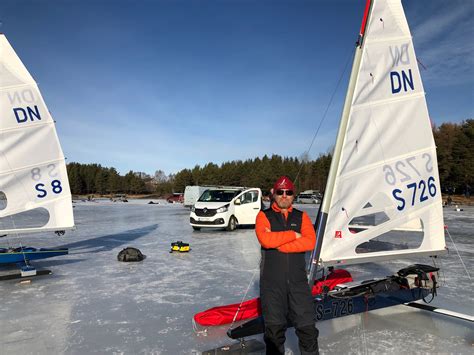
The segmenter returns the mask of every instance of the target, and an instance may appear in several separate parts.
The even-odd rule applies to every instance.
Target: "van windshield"
[[[240,190],[206,190],[201,196],[198,201],[201,202],[229,202],[237,195],[242,191]]]

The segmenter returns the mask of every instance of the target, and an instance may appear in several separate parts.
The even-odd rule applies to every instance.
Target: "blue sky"
[[[365,0],[264,1],[250,0],[155,1],[109,0],[0,0],[0,28],[40,86],[44,98],[57,123],[58,133],[68,162],[95,163],[117,168],[122,174],[130,170],[152,173],[159,169],[172,173],[194,166],[275,154],[300,157],[307,149],[352,51],[360,26]],[[444,122],[458,122],[474,116],[474,0],[404,0],[403,4],[412,33],[418,58],[428,70],[421,70],[431,118],[438,125]],[[310,153],[311,159],[327,151],[333,146],[347,84],[350,64]]]

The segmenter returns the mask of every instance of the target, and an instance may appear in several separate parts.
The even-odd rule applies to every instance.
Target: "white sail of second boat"
[[[318,262],[323,265],[358,263],[418,254],[433,255],[445,251],[445,245],[441,195],[435,146],[422,83],[409,29],[400,0],[372,0],[370,6],[362,45],[357,51],[345,112],[338,135],[339,157],[335,155],[332,167],[333,182],[323,201],[322,212],[328,214]]]
[[[48,230],[62,230],[74,227],[71,196],[64,157],[56,132],[54,122],[46,106],[36,83],[4,35],[0,33],[0,200],[0,235]],[[20,227],[11,221],[13,217],[36,210],[46,216],[39,224],[24,227]]]

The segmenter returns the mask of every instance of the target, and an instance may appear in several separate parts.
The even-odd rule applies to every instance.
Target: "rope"
[[[236,321],[239,311],[240,313],[241,307],[246,298],[254,279],[256,274],[259,269],[256,269],[253,274],[245,292],[243,297],[242,298],[238,308],[234,316],[231,324],[228,329],[232,329]],[[198,335],[196,336],[207,336],[207,328],[201,330],[200,331],[198,326],[196,323],[194,318],[192,318],[193,331]]]
[[[199,329],[193,317],[192,320],[193,330],[197,336],[204,335],[202,336],[207,336],[207,328],[206,328],[203,330],[199,330]]]
[[[311,149],[313,145],[321,127],[326,117],[333,100],[348,66],[353,55],[353,50],[351,50],[350,54],[347,59],[343,70],[338,80],[335,88],[332,94],[328,104],[316,130],[315,134],[314,134],[308,149],[304,152],[303,157],[306,157]],[[303,160],[300,165],[300,167],[293,181],[295,181],[296,182],[300,174],[303,167]]]
[[[23,257],[23,261],[27,267],[29,264],[29,263],[26,257],[26,256],[22,242],[20,235],[19,236],[18,232],[15,232],[15,234],[18,239],[20,247],[20,251],[21,251]],[[6,240],[8,245],[8,249],[13,251],[14,249],[11,243],[10,244],[10,239],[8,235],[3,235],[0,237],[6,237]],[[16,230],[17,228],[14,218],[10,214],[9,218],[13,226],[13,229]]]
[[[246,298],[251,286],[252,285],[256,275],[260,268],[256,268],[252,275],[252,276],[245,292],[242,298],[238,308],[234,316],[231,324],[229,328],[227,329],[232,329],[234,324],[235,324],[239,311],[240,312],[242,305]],[[203,330],[199,330],[199,326],[198,326],[195,321],[193,317],[192,320],[193,330],[197,336],[204,335],[202,336],[207,336],[207,327]]]
[[[472,279],[464,262],[454,241],[450,234],[448,229],[446,225],[445,229],[451,241],[452,242],[457,254],[458,255],[462,265],[469,279],[469,280],[473,280]]]
[[[365,299],[366,305],[366,310],[361,316],[360,338],[361,339],[362,351],[363,354],[368,354],[367,337],[366,335],[365,324],[368,323],[368,311],[369,313],[368,304],[368,298],[366,295]]]
[[[232,329],[234,324],[241,309],[241,307],[246,298],[255,277],[255,276],[259,270],[260,269],[255,269],[255,270],[248,285],[244,295],[242,298],[238,308],[234,316],[231,324],[228,329]]]
[[[438,272],[439,278],[439,283],[442,287],[443,286],[447,285],[444,269],[441,257],[439,260],[439,268]],[[434,267],[437,267],[438,269],[437,262],[437,257],[435,256],[431,258],[433,262]]]

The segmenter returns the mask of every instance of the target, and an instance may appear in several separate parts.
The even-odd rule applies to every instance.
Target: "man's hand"
[[[295,232],[296,238],[297,239],[301,238],[303,236],[300,234],[301,233]],[[268,232],[272,232],[271,231],[268,227],[264,229],[266,230],[264,231]]]

